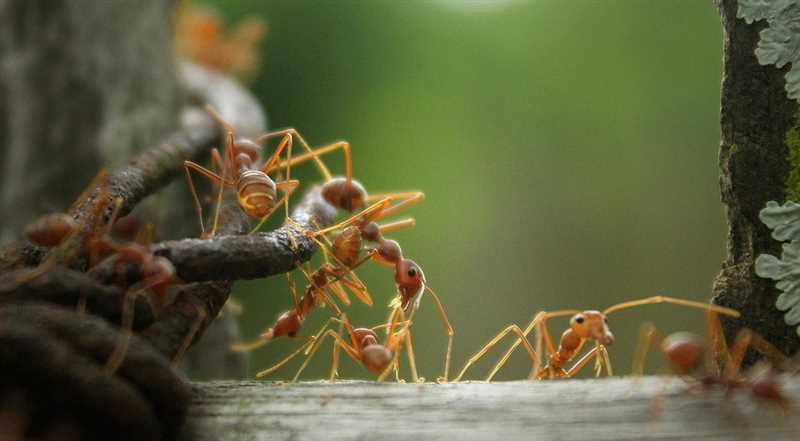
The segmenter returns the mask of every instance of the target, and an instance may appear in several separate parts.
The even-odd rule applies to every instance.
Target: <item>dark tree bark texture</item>
[[[724,52],[724,70],[722,83],[721,108],[720,181],[722,201],[726,207],[729,227],[727,243],[728,255],[714,284],[714,303],[734,308],[743,312],[740,320],[725,320],[723,324],[730,340],[741,327],[752,328],[787,354],[794,354],[800,347],[800,341],[794,329],[784,323],[783,314],[776,309],[775,303],[778,293],[772,281],[758,277],[754,271],[754,261],[762,252],[780,256],[780,244],[770,237],[770,232],[759,220],[758,214],[768,200],[783,201],[786,196],[786,181],[790,169],[785,137],[792,125],[797,103],[788,99],[784,89],[786,69],[759,65],[754,53],[764,21],[750,24],[736,17],[737,0],[718,0],[723,30]]]

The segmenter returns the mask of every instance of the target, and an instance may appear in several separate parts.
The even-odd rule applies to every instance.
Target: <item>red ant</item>
[[[492,369],[485,381],[490,381],[505,364],[520,343],[527,343],[527,336],[535,327],[538,331],[535,352],[531,354],[530,343],[524,345],[532,357],[533,364],[529,379],[571,378],[576,374],[594,357],[596,362],[595,369],[598,376],[604,366],[609,375],[613,374],[609,357],[605,348],[614,343],[614,336],[608,325],[608,315],[613,312],[634,307],[651,304],[667,303],[708,310],[735,317],[741,316],[737,311],[719,306],[664,296],[656,296],[648,298],[620,303],[600,311],[589,310],[585,311],[567,310],[537,313],[524,331],[512,324],[502,331],[469,359],[455,380],[460,381],[468,369],[479,360],[503,338],[510,333],[516,334],[517,340]],[[571,315],[568,329],[563,332],[556,348],[545,322],[550,318]],[[588,340],[594,340],[596,345],[569,368],[564,367],[579,353]],[[547,354],[545,366],[541,366],[540,354],[543,343]]]
[[[728,349],[717,315],[709,311],[708,318],[708,339],[711,343],[708,353],[708,366],[703,365],[704,354],[707,350],[706,346],[698,336],[688,332],[677,332],[664,337],[651,322],[643,325],[633,363],[633,375],[642,375],[646,355],[654,340],[659,350],[668,361],[673,372],[682,378],[693,387],[700,387],[707,390],[716,387],[723,387],[728,395],[740,390],[748,390],[754,398],[776,405],[786,412],[790,406],[789,400],[782,391],[772,364],[763,362],[753,367],[745,374],[741,374],[741,364],[748,349],[752,347],[765,355],[780,366],[787,364],[787,357],[759,335],[748,329],[743,329],[738,333],[731,350]],[[720,368],[720,359],[725,366]]]
[[[211,154],[213,165],[222,172],[222,176],[191,161],[184,161],[185,172],[200,220],[201,230],[201,237],[214,237],[218,224],[220,203],[224,186],[236,188],[238,204],[247,215],[261,220],[251,232],[257,231],[269,217],[280,205],[285,203],[299,185],[299,181],[290,179],[290,166],[286,166],[287,179],[276,182],[266,174],[279,162],[279,156],[285,149],[290,160],[293,136],[299,136],[293,128],[263,134],[254,140],[236,137],[234,128],[222,119],[211,107],[207,106],[208,113],[222,125],[226,132],[225,159],[224,163],[217,149],[212,149]],[[206,234],[203,220],[202,207],[195,188],[191,174],[192,169],[220,186],[215,214],[211,232]],[[278,136],[283,137],[273,154],[260,168],[254,165],[259,158],[260,143]],[[277,198],[277,190],[286,191],[284,196],[279,202]],[[288,219],[288,205],[286,205],[286,216]]]
[[[338,349],[342,348],[349,357],[366,368],[371,373],[378,375],[377,382],[383,381],[392,368],[396,366],[400,348],[409,335],[411,322],[407,320],[399,321],[401,313],[399,309],[395,309],[389,323],[370,328],[353,328],[346,316],[342,315],[342,319],[330,318],[317,333],[293,353],[275,365],[256,374],[256,378],[261,379],[269,375],[290,361],[300,353],[305,351],[306,358],[294,377],[292,381],[296,381],[326,338],[330,336],[334,341],[334,353],[330,377],[331,382],[335,377],[338,369]],[[339,332],[327,328],[333,323],[338,323],[347,331],[350,341],[349,345],[343,337],[341,329]],[[378,343],[376,331],[383,328],[387,328],[387,337],[384,344]],[[397,326],[401,326],[401,330],[394,332]],[[410,361],[414,365],[411,353],[409,353]]]
[[[409,199],[390,207],[391,197],[387,197],[344,221],[325,229],[305,233],[310,237],[315,238],[337,229],[342,230],[333,243],[333,254],[336,260],[346,266],[356,259],[361,249],[362,240],[375,243],[376,247],[370,251],[371,257],[379,263],[394,267],[395,271],[395,281],[398,297],[393,300],[390,306],[398,306],[406,312],[413,303],[413,310],[409,319],[413,319],[413,314],[418,309],[424,290],[430,293],[437,307],[437,311],[446,329],[448,340],[445,362],[444,375],[438,380],[447,381],[452,350],[454,331],[438,295],[426,284],[425,276],[420,266],[410,259],[404,258],[399,244],[395,241],[383,238],[381,233],[392,231],[413,224],[412,218],[381,226],[376,223],[377,220],[395,213],[422,198]]]

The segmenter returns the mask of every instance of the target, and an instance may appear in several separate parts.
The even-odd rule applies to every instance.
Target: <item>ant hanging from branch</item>
[[[285,150],[291,160],[292,139],[296,131],[289,129],[267,133],[259,136],[254,140],[236,137],[235,129],[226,122],[208,105],[205,110],[225,129],[225,161],[221,157],[217,149],[212,149],[211,156],[212,162],[221,175],[192,161],[184,161],[184,166],[189,186],[200,221],[202,238],[214,237],[218,225],[220,205],[223,190],[227,186],[235,188],[239,206],[250,217],[260,220],[251,233],[257,231],[261,226],[281,204],[286,204],[286,215],[288,219],[288,199],[299,185],[299,181],[290,179],[290,166],[286,165],[286,179],[276,182],[267,175],[268,171],[279,162],[279,156]],[[202,207],[192,179],[193,170],[220,186],[211,233],[206,233],[203,218]],[[282,137],[277,148],[266,162],[260,167],[255,167],[261,148],[260,143],[274,137]],[[277,201],[277,190],[282,190],[286,193],[281,200]]]
[[[478,361],[504,337],[511,332],[517,333],[517,339],[504,355],[495,365],[485,380],[490,382],[498,371],[503,367],[520,343],[527,339],[529,333],[536,328],[537,334],[535,351],[536,355],[529,379],[571,378],[576,374],[594,357],[596,362],[595,369],[598,376],[604,364],[608,375],[613,374],[609,357],[605,348],[614,343],[614,336],[608,325],[608,315],[616,311],[644,305],[666,303],[708,310],[734,317],[740,317],[739,312],[731,309],[693,301],[662,296],[656,296],[648,298],[620,303],[607,308],[602,311],[589,310],[585,311],[565,310],[550,312],[538,312],[524,331],[515,325],[509,326],[489,342],[479,351],[471,357],[462,369],[455,381],[460,381],[470,367]],[[561,336],[558,346],[554,345],[546,323],[549,318],[571,315],[569,327]],[[570,367],[566,369],[566,364],[575,357],[589,340],[595,341],[595,346]],[[540,355],[543,343],[547,354],[546,364],[541,367]]]
[[[438,313],[448,335],[448,342],[443,376],[438,380],[446,382],[448,378],[454,332],[440,299],[432,289],[426,285],[426,279],[420,266],[411,259],[404,258],[399,244],[395,241],[383,238],[382,233],[393,231],[413,224],[413,219],[406,219],[382,226],[377,225],[376,221],[395,213],[422,199],[410,199],[391,206],[392,197],[386,197],[348,219],[325,229],[306,233],[307,236],[314,238],[322,236],[328,232],[342,229],[333,244],[333,254],[337,261],[346,265],[356,259],[361,249],[362,240],[375,243],[376,247],[370,251],[377,262],[395,268],[395,282],[398,295],[389,306],[398,306],[406,312],[413,303],[413,309],[408,319],[413,320],[413,315],[418,308],[424,291],[429,292],[436,305]]]
[[[330,382],[336,377],[338,369],[338,349],[342,348],[349,357],[366,368],[369,372],[378,375],[377,381],[382,382],[397,363],[401,346],[406,339],[410,331],[411,320],[399,321],[400,313],[399,309],[395,309],[389,323],[370,328],[353,328],[346,316],[342,315],[342,319],[330,318],[317,333],[299,348],[287,357],[275,365],[256,374],[256,378],[261,379],[271,374],[301,353],[305,352],[306,358],[292,380],[296,381],[307,366],[325,339],[330,336],[333,340],[334,352],[330,374]],[[384,344],[378,343],[376,331],[383,328],[387,328],[387,336]],[[335,331],[327,328],[334,323],[340,323],[340,331]],[[349,345],[344,339],[341,328],[347,331],[350,341]],[[399,331],[395,332],[397,326],[401,327]],[[413,358],[409,363],[414,364]]]
[[[728,349],[717,315],[710,311],[707,315],[707,339],[708,343],[704,344],[700,338],[690,332],[677,332],[664,337],[652,323],[643,324],[633,362],[632,374],[638,376],[643,374],[645,358],[650,347],[655,343],[658,349],[670,364],[671,369],[692,387],[708,390],[719,386],[729,394],[742,390],[748,390],[754,398],[777,406],[785,412],[790,408],[790,402],[781,389],[774,366],[786,366],[789,358],[760,336],[749,329],[743,329],[738,333],[731,350]],[[748,348],[753,348],[767,356],[770,362],[760,362],[743,374],[741,370],[741,365]],[[707,364],[703,365],[704,352],[707,353]]]

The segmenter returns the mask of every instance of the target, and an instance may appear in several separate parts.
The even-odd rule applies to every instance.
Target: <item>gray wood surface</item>
[[[775,441],[800,439],[800,380],[785,380],[786,391],[794,401],[787,416],[777,408],[753,401],[744,390],[728,398],[721,391],[707,393],[688,390],[683,380],[663,377],[648,377],[637,380],[626,378],[537,382],[466,383],[441,385],[428,383],[422,385],[362,382],[307,382],[292,384],[247,381],[197,383],[186,439],[207,440],[397,440],[571,440],[754,440]]]

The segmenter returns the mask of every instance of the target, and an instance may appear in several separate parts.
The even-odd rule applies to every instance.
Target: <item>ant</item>
[[[336,261],[346,267],[356,261],[362,246],[362,240],[375,243],[376,247],[368,251],[375,262],[395,268],[395,282],[398,296],[389,304],[393,307],[399,307],[403,311],[408,311],[413,302],[413,308],[409,320],[413,319],[413,315],[419,307],[423,292],[428,291],[436,304],[438,313],[448,335],[448,342],[443,376],[438,380],[446,382],[448,378],[452,349],[454,330],[449,320],[439,297],[426,283],[425,276],[420,266],[411,259],[404,258],[400,246],[396,241],[383,238],[383,233],[390,232],[413,224],[413,219],[407,219],[380,226],[376,221],[406,208],[412,199],[390,206],[392,198],[386,197],[348,219],[325,229],[305,233],[310,237],[315,238],[333,230],[342,229],[332,244],[332,253]]]
[[[279,156],[285,149],[289,158],[291,157],[293,135],[299,136],[293,128],[263,134],[254,140],[236,137],[234,129],[212,108],[208,105],[205,110],[226,130],[225,162],[216,148],[211,151],[212,162],[216,169],[220,170],[220,175],[192,161],[184,161],[184,168],[200,221],[202,238],[214,237],[218,226],[220,202],[225,185],[236,189],[238,205],[249,217],[261,220],[251,232],[256,232],[280,205],[286,204],[286,215],[288,219],[288,199],[299,185],[299,181],[290,179],[290,166],[286,165],[286,179],[276,182],[267,174],[279,160]],[[206,234],[201,205],[194,184],[191,171],[199,173],[220,186],[211,233]],[[271,156],[260,168],[255,166],[261,147],[260,143],[274,137],[282,137],[278,146]],[[281,200],[277,202],[277,190],[282,190],[286,193]]]
[[[600,374],[604,365],[609,376],[613,374],[606,347],[614,343],[614,336],[608,325],[608,315],[616,311],[644,305],[666,303],[708,310],[734,317],[740,317],[739,312],[731,309],[709,304],[664,296],[655,296],[647,298],[620,303],[607,308],[603,311],[589,310],[585,311],[567,310],[548,312],[543,311],[536,314],[524,331],[514,324],[507,327],[491,340],[479,351],[471,357],[462,369],[455,381],[460,381],[468,369],[479,360],[505,336],[512,332],[517,335],[517,339],[493,368],[485,380],[490,381],[505,364],[519,344],[527,340],[527,335],[537,327],[538,331],[533,365],[529,378],[538,379],[570,378],[576,375],[594,356],[596,375]],[[569,324],[569,328],[562,333],[557,348],[553,343],[546,323],[549,318],[572,315]],[[579,353],[588,340],[595,340],[595,346],[570,367],[565,369],[567,363]],[[547,354],[545,366],[541,366],[540,356],[543,343]]]
[[[773,364],[765,362],[758,363],[745,374],[741,374],[741,364],[748,349],[752,347],[762,353],[779,366],[784,365],[788,362],[788,358],[771,344],[750,329],[742,329],[737,335],[731,350],[728,349],[718,318],[713,312],[709,311],[707,318],[709,345],[704,344],[700,338],[690,332],[676,332],[664,337],[652,323],[643,324],[634,359],[632,373],[638,376],[642,375],[646,355],[653,342],[669,363],[672,370],[691,386],[707,390],[717,387],[723,387],[728,395],[738,390],[748,390],[755,399],[776,405],[785,412],[790,406],[790,402],[781,389]],[[703,366],[703,355],[708,352],[707,365]]]
[[[390,322],[371,328],[353,328],[346,316],[342,315],[342,319],[330,318],[315,335],[294,352],[272,367],[257,373],[256,378],[261,379],[269,375],[290,361],[302,352],[305,352],[306,358],[291,382],[296,381],[307,366],[327,336],[333,338],[334,352],[329,381],[333,381],[337,374],[338,368],[338,349],[342,348],[349,357],[366,368],[371,373],[378,375],[377,381],[382,382],[397,363],[400,347],[407,338],[410,332],[411,320],[399,321],[400,309],[395,309],[391,316]],[[383,328],[387,328],[387,336],[384,344],[379,343],[376,331]],[[341,328],[338,332],[327,328],[334,323],[339,323]],[[348,332],[350,344],[343,338],[341,327]],[[399,331],[394,332],[397,327],[401,327]],[[409,360],[413,365],[413,358]]]

